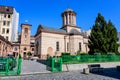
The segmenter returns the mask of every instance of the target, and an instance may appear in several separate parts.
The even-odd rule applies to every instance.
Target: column
[[[74,20],[73,15],[72,13],[72,26],[74,24]]]
[[[71,15],[70,20],[71,18],[70,22],[72,26],[72,13],[69,15]]]
[[[67,24],[69,24],[69,13],[67,13]]]
[[[74,25],[76,25],[76,17],[74,15]]]
[[[75,21],[74,16],[73,14],[73,25],[75,25]]]
[[[63,25],[66,25],[66,15],[64,14],[63,18],[64,16],[64,20],[62,21],[64,21]]]

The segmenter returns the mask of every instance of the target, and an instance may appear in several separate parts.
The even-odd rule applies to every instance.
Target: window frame
[[[80,43],[79,41],[79,51],[82,51],[81,41]]]
[[[59,51],[59,42],[57,40],[56,45],[56,51]]]

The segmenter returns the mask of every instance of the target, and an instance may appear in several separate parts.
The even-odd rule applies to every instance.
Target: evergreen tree
[[[89,53],[89,54],[100,53],[114,52],[117,53],[118,48],[117,39],[118,41],[117,35],[117,31],[115,27],[114,26],[110,20],[108,23],[107,23],[104,18],[99,12],[98,15],[95,21],[95,23],[92,28],[91,33],[89,37],[89,42],[88,46],[90,50]]]
[[[118,53],[118,50],[119,44],[117,44],[118,39],[117,35],[117,31],[115,27],[112,23],[113,22],[109,21],[107,26],[109,27],[108,30],[108,35],[107,33],[108,38],[109,50],[109,52]]]

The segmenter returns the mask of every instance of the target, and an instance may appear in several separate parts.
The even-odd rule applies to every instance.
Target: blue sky
[[[77,26],[81,27],[83,29],[81,30],[86,30],[90,29],[93,25],[96,17],[99,11],[103,16],[104,16],[107,21],[110,19],[113,23],[119,32],[120,32],[120,0],[0,0],[0,5],[14,6],[13,7],[18,11],[20,15],[19,24],[19,33],[20,31],[20,25],[21,23],[25,23],[25,20],[28,20],[28,23],[31,24],[32,24],[31,33],[33,35],[35,34],[38,26],[40,24],[50,27],[57,28],[61,28],[62,26],[62,22],[61,13],[68,8],[68,6],[72,9],[77,13]]]

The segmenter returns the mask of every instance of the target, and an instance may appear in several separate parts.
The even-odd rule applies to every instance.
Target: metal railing
[[[49,70],[53,72],[62,71],[62,58],[60,57],[52,57],[48,56],[47,58],[47,62],[46,66],[47,70]]]
[[[72,55],[64,55],[60,56],[62,57],[63,64],[69,64],[82,63],[86,63],[99,62],[109,62],[120,61],[120,55],[111,54],[101,55],[98,54],[94,55],[82,54],[84,55],[76,55],[78,56]]]
[[[2,57],[0,59],[0,76],[13,75],[20,75],[21,71],[21,65],[22,61],[21,57],[16,58],[12,58],[6,57],[8,58]]]

